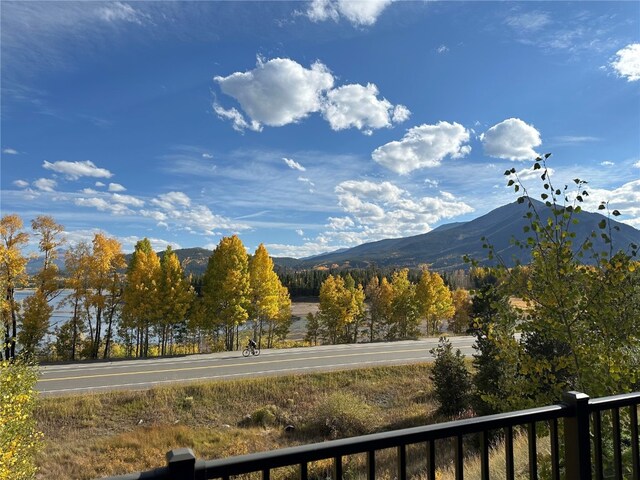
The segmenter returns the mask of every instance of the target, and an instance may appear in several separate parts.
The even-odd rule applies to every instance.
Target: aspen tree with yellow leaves
[[[279,311],[280,280],[273,269],[273,262],[263,244],[260,244],[249,261],[250,293],[250,299],[251,303],[249,311],[250,318],[255,321],[254,332],[260,347],[266,323],[271,319],[275,319]]]
[[[160,334],[160,354],[164,355],[172,352],[175,329],[184,322],[186,314],[190,307],[194,297],[194,292],[189,281],[185,276],[183,269],[175,252],[168,246],[163,255],[160,265],[160,278],[158,290],[161,312],[158,329]]]
[[[318,316],[322,338],[331,344],[356,342],[359,324],[364,317],[365,311],[364,300],[365,296],[361,285],[355,285],[353,280],[349,275],[347,281],[339,276],[330,275],[321,286],[320,291]]]
[[[427,335],[433,335],[437,334],[442,323],[442,320],[451,318],[455,312],[452,302],[451,292],[444,282],[441,276],[436,272],[431,272],[424,267],[419,281],[416,287],[416,299],[420,316],[426,319],[426,331]]]
[[[127,270],[125,287],[123,294],[124,304],[122,312],[123,327],[133,332],[136,338],[135,355],[139,357],[147,357],[149,353],[149,341],[152,327],[159,322],[161,310],[160,306],[161,300],[158,295],[161,271],[160,260],[152,248],[149,240],[146,238],[137,242]]]
[[[217,330],[223,334],[225,350],[230,351],[239,346],[238,333],[239,327],[247,322],[250,305],[250,283],[248,255],[242,242],[235,234],[233,237],[223,237],[210,257],[204,277],[203,294],[206,316],[204,323],[211,330]]]
[[[0,285],[2,292],[1,316],[4,333],[3,351],[5,360],[15,359],[16,353],[17,328],[19,311],[19,307],[15,299],[15,290],[27,281],[26,269],[27,259],[22,253],[21,249],[28,241],[28,234],[22,231],[23,227],[23,221],[18,215],[12,214],[3,216],[0,222]]]

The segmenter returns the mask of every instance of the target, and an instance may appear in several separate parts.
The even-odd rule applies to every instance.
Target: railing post
[[[574,391],[563,393],[563,402],[574,410],[572,415],[564,418],[564,434],[566,478],[574,480],[591,480],[591,460],[590,447],[588,395]]]
[[[171,479],[174,480],[194,480],[195,476],[195,466],[196,458],[193,452],[190,448],[179,448],[167,452],[166,457]]]

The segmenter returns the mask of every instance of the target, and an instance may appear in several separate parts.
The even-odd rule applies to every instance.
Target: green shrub
[[[436,357],[432,372],[432,379],[434,383],[435,392],[435,396],[439,406],[439,412],[447,416],[457,415],[468,409],[470,396],[471,384],[470,375],[465,364],[464,357],[458,348],[454,354],[450,341],[442,336],[438,346],[429,352]]]
[[[352,394],[344,392],[337,392],[325,398],[318,407],[308,427],[332,438],[338,438],[354,436],[368,433],[372,428],[372,407],[356,396]]]

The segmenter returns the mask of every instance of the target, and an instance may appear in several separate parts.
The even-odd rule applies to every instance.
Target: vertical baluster
[[[455,443],[455,480],[464,480],[464,468],[463,445],[463,435],[459,435],[454,439]]]
[[[613,435],[614,461],[614,472],[616,480],[622,480],[622,470],[621,439],[620,416],[619,408],[614,408],[612,411]]]
[[[482,431],[480,439],[480,447],[481,469],[481,480],[489,480],[489,444],[488,431]]]
[[[406,445],[401,445],[397,447],[397,480],[407,480],[406,466],[407,458],[406,449]]]
[[[343,473],[342,468],[342,457],[337,455],[334,459],[334,471],[333,480],[342,480]]]
[[[367,452],[367,480],[375,480],[376,476],[375,454],[374,450]]]
[[[299,465],[299,479],[302,480],[307,480],[308,476],[308,465],[305,461]]]
[[[552,480],[560,480],[559,461],[559,446],[558,427],[558,423],[557,419],[553,419],[549,422],[550,434],[551,465]]]
[[[267,468],[262,470],[262,480],[270,480],[270,469]]]
[[[513,438],[513,428],[510,426],[505,428],[505,445],[506,467],[506,478],[509,480],[514,480],[515,471],[514,466]]]
[[[528,424],[528,442],[529,464],[529,476],[531,480],[537,480],[538,476],[537,469],[537,451],[536,426],[535,422],[533,422]]]
[[[436,480],[436,475],[435,452],[435,440],[430,440],[432,441],[427,442],[427,476],[428,480]]]
[[[594,443],[594,454],[595,476],[596,480],[603,480],[603,465],[602,438],[601,411],[594,411],[593,414]]]
[[[631,405],[630,408],[631,433],[632,453],[632,478],[636,479],[640,479],[640,457],[638,421],[638,405]]]

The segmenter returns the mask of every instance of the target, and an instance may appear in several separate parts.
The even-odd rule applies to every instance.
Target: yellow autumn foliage
[[[36,401],[36,393],[34,389],[37,378],[37,372],[36,368],[16,359],[16,362],[0,361],[0,480],[19,480],[36,478],[35,454],[41,446],[42,434],[36,430],[36,424],[33,414]]]

